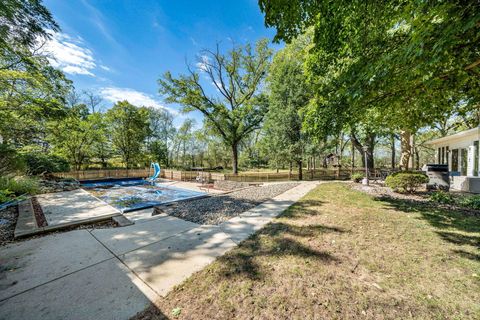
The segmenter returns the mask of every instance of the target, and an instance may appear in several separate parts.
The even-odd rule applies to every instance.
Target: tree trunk
[[[395,140],[395,136],[393,133],[391,136],[391,168],[394,169],[395,169],[396,159],[395,160],[396,154]]]
[[[299,180],[303,180],[303,172],[302,168],[303,164],[302,165],[302,160],[298,160],[297,162],[298,168],[298,174]]]
[[[414,150],[415,156],[415,168],[416,170],[420,170],[420,164],[419,153],[419,149],[415,146]]]
[[[351,168],[352,174],[353,174],[355,166],[355,147],[353,141],[351,141]]]
[[[360,154],[361,156],[362,161],[362,165],[364,168],[367,167],[370,169],[374,169],[374,155],[375,139],[376,137],[374,133],[367,133],[367,135],[365,141],[365,146],[367,147],[366,154],[366,158],[365,156],[365,152],[363,148],[364,147],[357,138],[353,132],[351,134],[351,140],[354,146]]]
[[[403,170],[408,170],[409,168],[410,160],[412,151],[411,144],[411,132],[407,130],[401,130],[400,133],[401,150],[400,167]]]
[[[238,174],[238,145],[239,144],[236,143],[232,144],[232,164],[233,174],[236,175]]]

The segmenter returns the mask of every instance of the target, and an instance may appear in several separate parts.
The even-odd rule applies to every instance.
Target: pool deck
[[[0,277],[0,319],[128,319],[146,307],[150,302],[168,294],[172,288],[187,279],[191,274],[200,270],[264,226],[308,192],[317,186],[319,182],[303,182],[297,186],[274,198],[219,225],[200,225],[162,214],[151,217],[152,209],[145,209],[125,215],[136,223],[127,227],[108,229],[80,230],[50,235],[6,246],[0,249],[1,262]]]
[[[36,197],[46,219],[48,225],[44,227],[37,226],[36,220],[32,210],[27,204],[21,207],[19,220],[15,232],[15,237],[23,237],[57,230],[72,227],[79,225],[99,222],[108,220],[114,217],[122,215],[121,211],[83,189],[75,189],[77,190],[38,195]],[[224,193],[224,191],[219,190],[202,188],[198,183],[173,181],[163,179],[159,181],[159,185],[169,186],[205,193],[206,195]],[[141,209],[123,214],[127,219],[132,216],[145,215],[147,211]],[[151,211],[146,217],[151,216]]]

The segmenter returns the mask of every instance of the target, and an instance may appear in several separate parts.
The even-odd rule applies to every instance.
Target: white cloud
[[[196,64],[197,67],[200,71],[205,72],[208,70],[210,62],[210,58],[206,55],[202,55],[197,59],[199,60]]]
[[[42,49],[43,53],[47,55],[52,66],[56,67],[69,74],[77,74],[95,77],[94,71],[97,67],[97,65],[92,50],[86,47],[83,39],[79,37],[74,38],[64,33],[51,32],[51,39],[47,40]],[[101,68],[107,70],[103,67],[109,68],[105,66],[100,66]]]
[[[108,67],[104,65],[100,65],[100,68],[106,71],[110,71],[112,70]]]
[[[126,100],[132,104],[138,106],[152,107],[166,110],[170,112],[175,115],[179,114],[176,110],[163,106],[160,102],[150,95],[130,88],[107,87],[101,89],[100,92],[104,99],[113,103],[120,101]]]

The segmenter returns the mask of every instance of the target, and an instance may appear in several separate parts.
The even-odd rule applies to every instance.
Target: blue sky
[[[61,27],[63,32],[55,35],[46,47],[55,58],[53,64],[64,71],[78,90],[92,90],[103,96],[105,108],[111,106],[116,99],[127,99],[133,103],[170,108],[177,116],[176,125],[180,124],[185,117],[177,113],[178,107],[164,104],[158,93],[157,78],[166,71],[176,74],[185,72],[185,61],[196,63],[196,55],[201,49],[214,47],[218,41],[225,50],[232,46],[232,41],[238,44],[251,43],[263,37],[272,38],[276,30],[264,28],[263,17],[255,0],[224,1],[148,0],[44,0],[44,4],[48,7]],[[201,125],[201,116],[197,113],[187,115],[197,119],[197,125]]]

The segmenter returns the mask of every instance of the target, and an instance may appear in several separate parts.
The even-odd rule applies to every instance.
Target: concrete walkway
[[[135,221],[134,225],[121,228],[86,230],[79,230],[47,236],[7,246],[0,249],[0,319],[127,319],[144,309],[149,302],[167,294],[174,286],[179,284],[195,272],[200,270],[262,227],[316,186],[319,182],[304,182],[298,186],[218,226],[203,226],[166,215],[151,216],[151,208],[131,213],[129,218]]]

